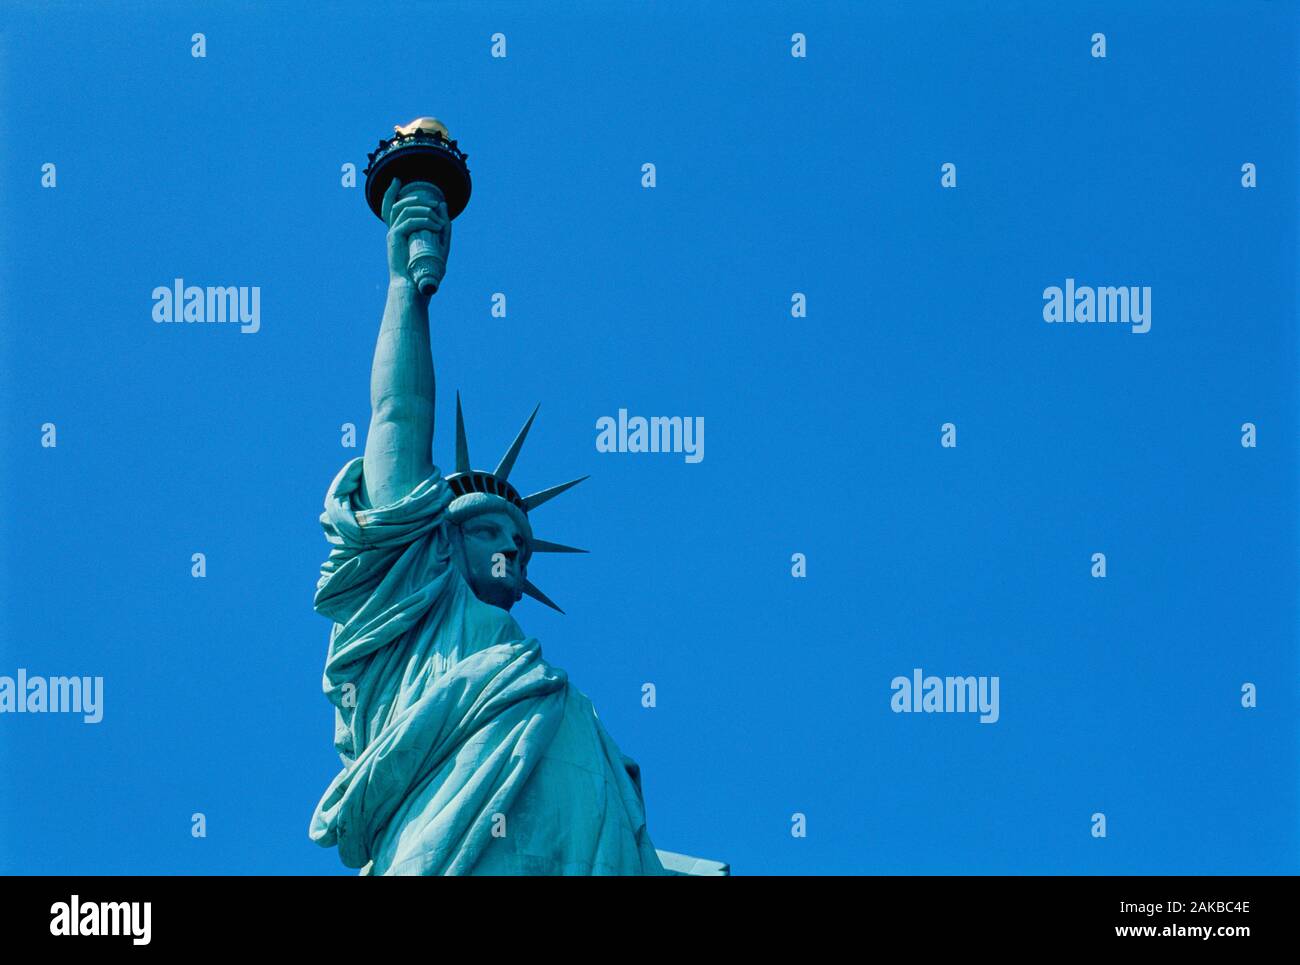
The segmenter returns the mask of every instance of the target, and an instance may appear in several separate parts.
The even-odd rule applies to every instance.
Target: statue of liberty
[[[444,476],[432,462],[435,386],[429,322],[429,298],[411,276],[407,258],[413,232],[434,238],[440,281],[450,247],[451,219],[443,192],[432,183],[392,181],[382,198],[390,280],[370,376],[371,417],[363,457],[348,461],[330,485],[321,522],[331,548],[314,599],[315,610],[333,621],[322,686],[336,713],[335,744],[343,765],[314,812],[309,836],[323,846],[337,846],[344,864],[374,875],[493,874],[667,874],[648,834],[637,764],[622,754],[597,717],[589,699],[569,683],[565,672],[544,662],[538,641],[526,635],[509,611],[525,594],[557,609],[528,576],[534,553],[576,551],[533,536],[530,513],[582,479],[522,496],[510,478],[536,409],[492,472],[472,468],[458,394],[454,473]]]

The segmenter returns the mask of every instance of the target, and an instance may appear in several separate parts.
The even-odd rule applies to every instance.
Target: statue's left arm
[[[450,243],[451,222],[440,189],[426,183],[413,183],[404,187],[395,180],[384,196],[382,211],[389,228],[387,240],[390,279],[385,309],[375,349],[370,382],[371,416],[363,460],[365,495],[371,506],[387,505],[403,497],[432,473],[435,385],[429,330],[429,299],[419,292],[407,269],[410,235],[417,230],[431,232],[445,257]]]
[[[348,624],[368,601],[408,546],[432,529],[450,497],[445,485],[439,485],[431,457],[434,420],[434,378],[429,335],[428,297],[420,294],[408,273],[409,239],[414,231],[429,231],[445,254],[450,238],[450,223],[442,195],[436,187],[419,182],[404,186],[395,181],[384,196],[382,212],[389,227],[387,239],[390,282],[371,373],[371,417],[363,458],[350,460],[330,486],[321,522],[332,548],[322,568],[314,608],[339,624]]]

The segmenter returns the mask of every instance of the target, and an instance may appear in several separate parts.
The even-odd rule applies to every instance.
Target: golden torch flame
[[[450,140],[449,131],[443,123],[434,117],[420,117],[403,126],[394,126],[395,133],[402,135],[410,135],[418,131],[428,134],[440,133],[444,139]]]

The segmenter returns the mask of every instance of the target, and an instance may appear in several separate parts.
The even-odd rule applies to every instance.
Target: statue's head
[[[508,611],[523,595],[527,581],[527,566],[531,556],[530,533],[511,513],[503,510],[487,510],[461,520],[451,531],[456,565],[475,595],[484,602]]]
[[[534,538],[528,512],[586,478],[581,478],[523,497],[507,479],[537,410],[529,418],[493,472],[471,469],[460,399],[457,394],[456,470],[445,478],[453,497],[446,511],[456,566],[473,592],[482,601],[508,611],[525,594],[560,612],[564,612],[527,578],[527,568],[533,552],[585,552],[568,546]]]

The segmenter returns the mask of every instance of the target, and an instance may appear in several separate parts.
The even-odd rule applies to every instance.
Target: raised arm
[[[430,345],[428,298],[419,293],[407,270],[410,233],[423,230],[434,234],[445,257],[449,249],[451,225],[442,193],[433,185],[419,182],[404,186],[395,181],[384,196],[382,212],[389,227],[387,242],[390,279],[384,313],[375,349],[370,385],[371,417],[364,453],[363,474],[366,496],[372,506],[386,505],[403,497],[432,472],[432,445],[434,425],[435,380]]]

